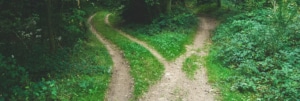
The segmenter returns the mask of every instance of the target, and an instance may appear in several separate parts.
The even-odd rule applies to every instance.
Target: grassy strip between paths
[[[164,69],[162,64],[146,49],[138,44],[131,41],[125,37],[121,35],[116,31],[112,28],[105,24],[104,19],[107,13],[109,12],[103,12],[104,11],[97,13],[97,14],[93,20],[93,24],[97,30],[98,31],[107,39],[118,46],[121,50],[123,50],[125,58],[127,59],[129,63],[131,68],[130,72],[132,76],[134,79],[134,93],[133,91],[134,96],[133,100],[135,100],[145,92],[148,90],[149,86],[153,84],[157,81],[161,79]]]
[[[88,41],[79,41],[74,48],[74,52],[71,56],[71,61],[72,67],[69,71],[67,75],[62,79],[57,79],[56,82],[46,82],[50,87],[43,90],[51,90],[51,93],[55,95],[58,100],[67,101],[77,100],[82,101],[100,101],[104,100],[105,96],[111,77],[111,72],[112,60],[109,54],[104,45],[97,40],[95,36],[90,33],[87,33],[90,35]]]
[[[174,60],[175,59],[187,51],[185,45],[192,44],[193,41],[196,34],[197,34],[197,30],[198,26],[196,25],[187,29],[181,29],[174,32],[175,31],[168,31],[171,29],[159,29],[163,31],[158,34],[151,34],[151,35],[143,33],[141,32],[144,32],[148,30],[150,30],[146,28],[150,26],[148,25],[133,25],[135,26],[127,27],[129,26],[125,27],[120,26],[126,33],[137,38],[138,39],[144,41],[150,45],[155,49],[165,58],[170,61]],[[111,16],[111,19],[115,19],[118,20],[121,19],[117,16]],[[114,21],[111,22],[118,25],[118,22]]]
[[[214,51],[210,51],[209,55],[205,57],[206,63],[205,65],[207,69],[208,76],[209,82],[213,84],[213,86],[217,88],[219,90],[220,94],[219,98],[217,99],[224,101],[245,101],[251,99],[252,94],[248,93],[241,93],[234,91],[231,90],[232,81],[231,83],[229,79],[229,78],[234,75],[237,74],[236,71],[233,70],[229,68],[225,68],[223,67],[219,64],[217,64],[221,62],[217,62],[215,58],[216,52]]]
[[[202,64],[200,63],[203,63],[200,56],[193,54],[193,55],[187,58],[183,64],[183,68],[182,69],[186,74],[186,75],[189,79],[193,79],[196,72],[200,67]]]
[[[142,34],[136,33],[135,35],[135,32],[131,30],[127,30],[127,32],[141,40],[145,41],[152,46],[164,57],[168,60],[173,60],[180,56],[182,54],[186,52],[185,45],[190,44],[193,42],[194,37],[196,34],[196,29],[197,29],[196,27],[191,29],[192,30],[190,34],[184,34],[176,32],[172,32],[166,31],[159,34],[151,35]],[[131,34],[132,33],[134,34]]]

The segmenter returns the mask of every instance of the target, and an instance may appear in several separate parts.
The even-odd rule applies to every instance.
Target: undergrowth
[[[126,24],[121,26],[123,30],[127,32],[129,34],[141,40],[145,41],[152,46],[163,56],[168,60],[173,60],[177,57],[186,52],[185,47],[186,44],[191,44],[196,33],[198,21],[196,16],[189,10],[184,8],[174,8],[173,13],[169,14],[162,15],[153,20],[152,23],[148,24]]]
[[[6,90],[11,92],[7,93],[0,92],[0,101],[16,101],[20,100],[31,101],[39,100],[43,101],[52,100],[62,100],[66,101],[75,100],[104,100],[105,95],[111,75],[110,70],[112,65],[112,61],[106,49],[91,33],[87,33],[89,37],[86,41],[79,40],[69,54],[64,54],[64,56],[68,56],[68,61],[59,61],[56,66],[66,66],[61,70],[57,70],[57,72],[49,73],[45,73],[46,77],[41,78],[41,80],[33,80],[28,78],[28,74],[23,67],[16,65],[13,57],[7,61],[2,61],[3,58],[0,54],[0,59],[1,75],[0,80],[13,79],[18,81],[1,83],[1,90]]]
[[[113,43],[117,45],[121,50],[123,50],[125,58],[127,59],[130,65],[131,70],[130,71],[131,76],[134,78],[134,90],[133,95],[134,93],[134,98],[132,99],[136,99],[149,89],[149,86],[160,80],[163,74],[164,69],[162,64],[146,49],[138,44],[131,41],[125,37],[121,35],[115,30],[106,24],[105,25],[104,19],[107,13],[109,12],[104,12],[104,11],[96,14],[95,18],[93,20],[93,24],[97,30],[97,31],[101,32],[104,37],[109,40]],[[112,19],[110,20],[114,20],[116,19]],[[116,21],[112,21],[110,22],[114,22]],[[114,16],[113,14],[112,17]]]
[[[220,61],[216,59],[217,52],[215,51],[210,51],[209,55],[205,57],[205,67],[207,68],[207,72],[209,81],[213,86],[217,88],[220,95],[220,96],[217,97],[218,100],[227,101],[245,101],[254,98],[251,98],[251,93],[242,93],[233,91],[230,89],[232,85],[234,82],[228,80],[228,78],[229,78],[239,73],[233,69],[223,67],[220,63],[219,65]]]
[[[162,32],[162,33],[150,36],[149,35],[141,34],[136,35],[130,34],[132,35],[144,41],[145,41],[152,46],[168,60],[173,60],[182,54],[186,52],[185,47],[186,43],[187,44],[193,43],[190,41],[193,40],[192,35],[185,34],[173,32]],[[133,32],[127,31],[129,32],[127,33],[135,33]]]
[[[299,41],[295,41],[300,39],[299,29],[299,14],[295,13],[290,13],[295,9],[292,9],[293,5],[286,6],[288,9],[283,9],[285,5],[281,5],[281,11],[274,11],[270,9],[262,9],[244,13],[231,17],[218,27],[212,40],[216,43],[213,44],[218,47],[214,48],[215,52],[214,57],[221,63],[222,67],[227,67],[239,73],[232,76],[227,80],[234,83],[231,86],[231,90],[244,93],[251,93],[255,94],[257,100],[299,100],[300,85],[300,69],[299,71],[300,63],[300,56]]]
[[[71,67],[73,68],[70,68],[68,73],[65,78],[59,79],[56,80],[57,86],[58,91],[56,92],[58,93],[57,98],[60,100],[104,100],[107,89],[108,88],[111,77],[112,61],[110,56],[104,45],[100,42],[97,39],[93,34],[89,33],[89,40],[85,41],[83,41],[79,40],[78,44],[75,45],[73,54],[71,57]]]

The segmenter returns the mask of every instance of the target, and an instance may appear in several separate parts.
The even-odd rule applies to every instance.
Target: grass
[[[202,62],[201,57],[197,55],[193,54],[193,55],[189,57],[184,61],[182,69],[185,73],[186,75],[189,79],[193,79],[196,72],[200,67]]]
[[[128,24],[130,25],[125,25],[125,27],[121,25],[119,25],[120,28],[128,34],[140,40],[144,41],[158,51],[166,60],[171,61],[175,59],[181,55],[186,52],[185,44],[186,45],[192,44],[193,41],[195,36],[197,33],[198,26],[196,26],[196,25],[190,28],[186,29],[178,28],[177,31],[173,31],[169,29],[160,29],[158,30],[163,30],[157,34],[145,34],[144,32],[149,30],[152,29],[152,30],[157,28],[152,28],[148,29],[149,25],[145,25],[141,24],[134,25]],[[116,16],[112,17],[110,18],[112,19],[121,19]],[[112,22],[115,23],[117,26],[118,22],[117,22]],[[158,32],[153,32],[156,33]]]
[[[216,59],[217,53],[214,49],[215,48],[210,48],[210,52],[209,52],[208,56],[205,57],[205,66],[207,69],[208,78],[210,83],[219,90],[220,94],[219,95],[218,100],[227,101],[237,101],[254,100],[255,96],[251,93],[243,93],[236,91],[231,90],[233,83],[231,78],[234,76],[239,75],[243,75],[236,72],[238,71],[225,67],[224,68],[221,64],[220,65],[221,61]],[[204,9],[207,8],[212,8],[216,5],[205,5],[196,12],[203,12],[206,14],[208,14],[216,19],[221,22],[225,21],[228,17],[230,17],[239,13],[239,10],[234,9],[232,4],[223,1],[222,3],[222,7],[213,9],[213,11],[207,10]],[[213,43],[210,47],[216,47]]]
[[[101,11],[103,12],[98,12],[93,20],[93,24],[95,27],[97,31],[101,32],[104,37],[109,40],[113,43],[117,45],[121,50],[123,50],[125,58],[127,59],[130,65],[131,70],[130,71],[131,76],[134,78],[134,85],[133,100],[135,100],[145,92],[149,89],[149,86],[155,83],[159,80],[160,80],[163,74],[164,69],[162,64],[146,49],[138,44],[131,41],[125,37],[121,35],[116,31],[105,23],[104,20],[105,16],[110,12]],[[113,21],[110,22],[116,22],[115,19],[109,19]],[[114,18],[114,15],[111,16]]]
[[[190,44],[194,41],[191,40],[195,39],[193,37],[196,33],[196,31],[192,31],[194,32],[190,34],[184,34],[173,32],[163,32],[160,34],[158,34],[151,36],[143,34],[140,34],[136,36],[138,38],[145,41],[152,46],[164,57],[168,60],[173,60],[180,56],[182,54],[186,52],[186,50],[185,45]]]
[[[186,45],[192,44],[194,38],[197,33],[198,26],[194,26],[187,29],[180,28],[178,27],[176,31],[171,30],[166,28],[167,29],[162,29],[154,27],[153,26],[148,29],[149,25],[145,24],[139,24],[135,25],[130,24],[125,26],[119,25],[119,27],[120,27],[128,34],[135,37],[140,40],[144,41],[158,51],[166,60],[170,61],[174,60],[181,55],[186,52],[185,44]],[[147,30],[154,30],[153,32],[157,34],[147,34],[144,33],[145,31],[150,32],[152,32]],[[119,20],[121,19],[117,17],[119,16],[114,16],[110,18]],[[117,20],[111,22],[116,24],[114,25],[118,25],[118,22],[114,22]],[[161,30],[158,35],[157,32],[154,31],[157,30]],[[187,2],[190,3],[190,2],[191,1]]]
[[[236,91],[232,91],[231,89],[232,83],[228,79],[237,74],[237,72],[236,71],[229,68],[223,67],[219,64],[221,62],[219,62],[215,59],[216,53],[215,51],[211,50],[211,51],[207,57],[205,57],[206,60],[206,64],[205,65],[207,69],[209,82],[213,84],[214,87],[218,88],[220,95],[218,98],[219,100],[226,101],[245,101],[251,99],[252,99],[252,94],[248,93],[241,93]]]
[[[65,101],[77,100],[84,101],[92,100],[95,101],[103,101],[111,78],[111,72],[110,72],[112,64],[112,60],[109,54],[104,45],[97,40],[95,36],[90,33],[88,33],[90,38],[86,41],[79,41],[73,50],[74,50],[74,53],[70,56],[71,60],[72,67],[68,74],[63,78],[57,79],[55,84],[57,89],[57,99]],[[56,91],[54,90],[51,92],[53,93]]]
[[[135,30],[131,29],[125,29],[126,33],[127,33],[143,41],[144,41],[150,45],[155,49],[164,57],[168,60],[170,61],[175,59],[181,55],[182,54],[186,52],[185,45],[191,44],[192,43],[197,30],[197,26],[195,27],[187,30],[190,30],[188,34],[183,34],[179,32],[176,32],[164,31],[159,34],[150,35],[138,33]]]

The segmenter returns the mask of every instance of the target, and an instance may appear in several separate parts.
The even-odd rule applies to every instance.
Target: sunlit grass
[[[190,29],[186,29],[187,32],[189,32],[189,34],[185,34],[178,32],[174,32],[166,31],[162,32],[159,34],[150,35],[138,33],[136,31],[128,29],[125,30],[127,33],[141,40],[146,42],[159,52],[160,54],[168,60],[170,61],[175,59],[181,55],[182,54],[186,52],[185,44],[186,45],[191,44],[193,41],[196,34],[197,26],[194,26],[196,27]]]
[[[127,59],[130,65],[131,70],[130,71],[131,76],[134,78],[134,90],[133,95],[134,93],[134,98],[132,99],[136,99],[149,89],[149,86],[153,84],[157,81],[161,79],[164,69],[162,64],[146,49],[138,44],[131,41],[125,37],[121,35],[116,31],[105,23],[104,20],[105,17],[108,12],[100,12],[94,17],[93,21],[93,24],[97,30],[98,31],[107,39],[118,46],[124,53],[125,58]],[[109,20],[111,20],[111,22],[116,22],[114,18]],[[112,17],[114,16],[113,14]]]

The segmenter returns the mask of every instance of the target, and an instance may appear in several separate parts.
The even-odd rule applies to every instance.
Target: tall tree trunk
[[[185,0],[181,0],[181,2],[182,6],[186,7],[186,5]]]
[[[55,51],[55,37],[53,31],[52,20],[53,22],[52,17],[52,1],[51,0],[47,0],[47,18],[48,28],[48,32],[50,44],[50,51],[53,52]]]
[[[221,8],[219,7],[223,6],[221,4],[221,0],[217,0],[217,7]]]
[[[172,0],[166,0],[166,9],[165,13],[167,13],[171,12],[172,9],[171,8],[172,4]]]

